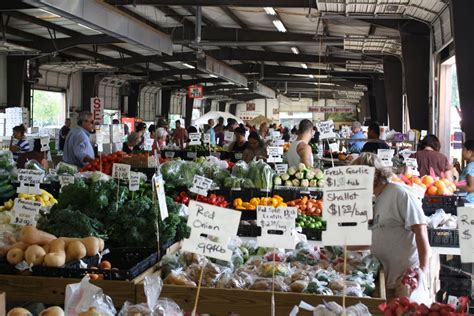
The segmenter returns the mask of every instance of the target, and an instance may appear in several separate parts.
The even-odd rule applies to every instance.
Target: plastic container
[[[428,232],[430,245],[433,247],[446,247],[455,248],[459,247],[459,234],[457,229],[429,229]]]
[[[451,196],[426,196],[423,200],[422,204],[425,215],[429,216],[435,213],[439,209],[443,209],[447,213],[457,215],[457,203],[458,197],[455,195]]]

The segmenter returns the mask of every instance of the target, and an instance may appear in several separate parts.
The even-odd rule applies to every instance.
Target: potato
[[[63,310],[63,309],[58,306],[52,306],[42,311],[39,315],[40,316],[64,316],[65,314]]]

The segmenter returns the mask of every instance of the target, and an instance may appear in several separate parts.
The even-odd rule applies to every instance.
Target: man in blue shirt
[[[92,132],[94,128],[93,116],[91,112],[81,112],[78,117],[78,126],[71,129],[66,138],[63,153],[63,161],[67,163],[74,164],[80,168],[82,167],[95,158],[93,147],[90,138],[90,132]]]
[[[216,144],[216,137],[215,133],[214,126],[215,123],[213,119],[209,119],[208,122],[209,128],[207,132],[210,136],[210,144],[212,145]]]
[[[356,121],[352,123],[352,139],[364,139],[366,138],[361,128],[361,123],[357,121]],[[349,142],[349,151],[352,153],[359,153],[363,150],[362,149],[365,144],[365,142],[361,141],[352,141],[354,142]]]

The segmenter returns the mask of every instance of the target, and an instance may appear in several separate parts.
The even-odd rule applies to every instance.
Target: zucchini
[[[7,185],[0,186],[0,194],[2,194],[8,191],[15,190],[15,186],[14,188],[11,184],[5,184]]]
[[[16,190],[14,187],[13,189],[9,191],[5,191],[1,193],[0,194],[0,199],[6,199],[10,198],[15,195],[16,195]]]

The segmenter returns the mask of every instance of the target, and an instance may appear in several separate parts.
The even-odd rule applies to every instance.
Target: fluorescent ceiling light
[[[299,51],[297,47],[291,47],[292,52],[295,54],[299,54]]]
[[[214,78],[218,78],[218,77],[212,74],[210,74],[210,77]],[[190,65],[187,66],[191,66],[193,68],[195,68]]]
[[[269,15],[274,15],[272,16],[276,15],[276,11],[271,7],[264,7],[265,12]]]
[[[81,27],[97,33],[99,34],[103,34],[101,32],[90,27],[79,23],[77,25]]]
[[[59,18],[60,16],[44,9],[39,9],[39,10],[44,12],[52,17],[57,17]]]
[[[195,69],[195,67],[194,66],[187,63],[182,63],[182,65],[186,67],[191,69]]]
[[[302,63],[301,66],[302,68],[307,69],[308,69],[307,65],[304,63]]]
[[[315,78],[321,79],[325,79],[330,77],[327,75],[315,75]]]
[[[311,73],[309,76],[310,78],[314,78],[314,77]]]
[[[279,20],[273,20],[273,23],[278,30],[278,31],[282,32],[286,32],[287,31],[285,27],[281,21]]]

